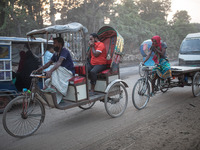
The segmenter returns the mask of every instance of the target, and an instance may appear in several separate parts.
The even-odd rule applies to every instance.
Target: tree
[[[54,5],[53,0],[50,0],[50,11],[49,16],[50,14],[50,19],[51,25],[55,25],[55,18],[56,10]]]
[[[177,49],[180,45],[177,39],[179,39],[177,35],[173,32],[172,28],[168,25],[166,21],[164,21],[161,19],[156,22],[155,20],[151,22],[152,21],[146,21],[140,18],[142,17],[138,14],[139,9],[133,0],[124,0],[122,4],[118,4],[117,6],[114,6],[113,11],[111,18],[111,26],[117,27],[116,28],[124,38],[125,42],[124,49],[125,49],[127,54],[132,54],[134,55],[140,52],[138,50],[140,45],[144,40],[151,39],[152,36],[157,35],[161,36],[162,40],[166,42],[168,46],[168,51],[170,56],[178,53]]]
[[[118,4],[113,6],[111,16],[110,15],[111,21],[111,26],[115,27],[120,33],[124,38],[125,42],[126,43],[124,48],[126,51],[126,53],[138,53],[133,50],[134,49],[136,49],[145,38],[146,40],[151,33],[151,31],[149,31],[147,23],[142,20],[138,14],[138,10],[133,0],[123,0],[121,4]]]
[[[3,20],[3,23],[1,23],[0,30],[0,35],[9,36],[25,36],[26,32],[27,32],[34,28],[38,28],[43,27],[43,19],[42,15],[43,7],[43,0],[33,0],[35,1],[29,0],[4,0],[1,4],[5,7],[1,8],[1,20]]]
[[[190,23],[191,17],[189,16],[187,11],[183,10],[179,11],[177,11],[173,16],[171,23],[171,24],[175,25],[176,24],[189,24]]]
[[[136,3],[139,9],[139,14],[143,20],[148,21],[153,21],[158,18],[161,20],[167,20],[168,12],[170,11],[171,5],[171,0],[137,0]]]
[[[191,18],[188,14],[187,11],[183,10],[181,11],[177,11],[174,15],[172,21],[170,21],[171,27],[173,31],[178,37],[178,41],[177,43],[181,44],[181,42],[185,37],[188,34],[194,31],[195,31],[195,26],[191,24],[190,23]]]
[[[60,25],[61,24],[65,24],[71,22],[78,22],[82,24],[87,27],[90,33],[93,32],[97,32],[98,29],[104,25],[104,17],[109,15],[110,12],[109,11],[110,6],[112,5],[114,0],[108,0],[110,1],[102,0],[77,0],[75,1],[71,0],[66,0],[63,2],[67,5],[63,5],[62,9],[61,10],[61,20],[58,21]]]

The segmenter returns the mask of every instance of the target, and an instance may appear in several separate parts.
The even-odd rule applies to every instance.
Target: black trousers
[[[91,84],[95,85],[96,84],[97,76],[98,73],[104,70],[106,70],[107,66],[108,65],[91,65],[88,61],[87,65],[88,63],[88,69],[89,77],[91,81]]]

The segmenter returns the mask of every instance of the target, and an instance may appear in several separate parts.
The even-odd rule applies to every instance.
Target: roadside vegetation
[[[168,48],[168,55],[170,59],[177,58],[178,52],[181,42],[188,33],[200,32],[200,24],[194,23],[190,23],[191,19],[187,11],[177,11],[171,20],[167,20],[171,7],[171,0],[61,0],[0,0],[0,36],[9,36],[26,37],[26,33],[31,30],[45,27],[49,25],[64,24],[72,22],[78,22],[87,27],[90,33],[97,32],[99,28],[105,25],[110,25],[117,29],[124,38],[125,42],[125,52],[127,57],[130,56],[126,60],[133,61],[137,59],[139,52],[139,47],[141,43],[155,35],[160,35],[163,41],[167,42]]]

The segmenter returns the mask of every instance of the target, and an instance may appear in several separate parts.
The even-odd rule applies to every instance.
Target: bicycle
[[[152,72],[152,67],[144,66],[145,65],[140,65],[140,69],[143,73],[143,74],[140,79],[136,82],[133,88],[132,95],[132,101],[134,106],[139,110],[140,110],[146,107],[147,103],[148,103],[151,96],[150,94],[151,92],[152,79],[151,75],[152,77],[153,70]],[[168,90],[170,81],[166,79],[163,79],[159,77],[156,80],[154,88],[154,94],[155,94],[159,91],[163,92],[164,93]]]

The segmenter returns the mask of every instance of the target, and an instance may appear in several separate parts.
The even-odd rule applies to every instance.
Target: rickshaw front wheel
[[[43,104],[37,99],[31,100],[33,99],[27,98],[25,97],[27,96],[19,96],[10,101],[10,102],[6,107],[3,114],[3,126],[7,133],[14,137],[25,137],[29,136],[35,132],[37,131],[41,124],[44,120],[45,114],[45,110]]]
[[[150,86],[148,80],[147,82],[145,78],[140,78],[135,84],[133,88],[132,95],[132,99],[133,105],[134,105],[136,109],[140,110],[146,107],[147,104],[150,98]]]
[[[117,117],[121,116],[124,112],[127,106],[128,100],[128,96],[127,91],[125,87],[122,83],[118,82],[114,84],[113,84],[108,91],[105,96],[105,103],[104,101],[105,108],[107,112],[110,116],[114,118]]]

